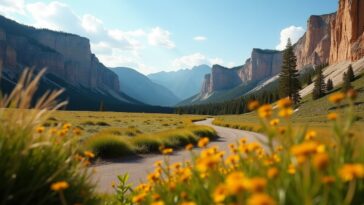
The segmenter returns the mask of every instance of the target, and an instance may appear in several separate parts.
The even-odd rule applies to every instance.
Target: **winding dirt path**
[[[147,155],[143,155],[138,157],[129,158],[122,160],[115,160],[111,162],[107,162],[90,167],[95,170],[94,178],[97,184],[97,191],[101,193],[112,193],[114,190],[111,185],[113,181],[117,183],[117,176],[122,174],[129,173],[129,182],[135,185],[144,180],[149,172],[153,170],[154,166],[153,165],[155,161],[164,159],[164,156],[159,154],[151,154]],[[265,137],[262,135],[257,133],[246,131],[223,127],[212,125],[212,118],[203,121],[195,122],[195,124],[200,125],[205,125],[213,127],[217,132],[220,137],[217,141],[214,141],[209,144],[209,146],[217,145],[222,150],[228,151],[228,144],[236,142],[240,138],[245,137],[249,142],[257,141],[257,138],[264,140]],[[180,150],[169,156],[170,163],[182,161],[189,159],[190,154],[188,151]]]

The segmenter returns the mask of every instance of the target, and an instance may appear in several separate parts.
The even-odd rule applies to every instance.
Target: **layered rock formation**
[[[354,61],[359,59],[364,56],[364,0],[339,0],[339,7],[336,18],[332,23],[331,26],[332,27],[331,32],[330,59],[329,60],[330,64],[337,63],[341,61],[348,60]]]
[[[276,74],[280,71],[280,69],[282,62],[282,55],[280,51],[268,50],[257,49],[253,49],[251,56],[246,62],[243,66],[236,67],[231,69],[218,65],[213,65],[211,74],[207,74],[201,90],[201,95],[204,96],[215,91],[225,90],[230,89],[242,84],[246,84],[250,82],[257,82]]]
[[[301,37],[299,41],[295,44],[295,52],[297,59],[297,66],[299,69],[304,67],[308,65],[317,65],[321,64],[328,63],[330,54],[331,34],[331,25],[333,21],[334,21],[336,17],[336,12],[331,14],[318,16],[316,15],[310,17],[307,23],[307,30],[303,37]]]
[[[94,90],[112,91],[119,92],[119,83],[117,75],[100,63],[95,55],[91,53],[89,40],[80,36],[42,29],[36,29],[32,27],[28,27],[17,23],[4,17],[0,17],[0,58],[6,70],[21,71],[25,66],[34,67],[36,69],[47,68],[47,72],[60,78],[74,86],[79,87],[88,88]]]

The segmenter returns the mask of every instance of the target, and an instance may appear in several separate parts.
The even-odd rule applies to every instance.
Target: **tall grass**
[[[205,126],[190,125],[186,127],[151,133],[142,133],[138,130],[134,128],[112,128],[106,129],[96,134],[85,140],[85,146],[103,158],[116,157],[120,157],[137,153],[148,153],[159,152],[161,147],[179,148],[190,143],[195,144],[200,138],[205,137],[212,139],[217,138],[217,134],[212,128]]]
[[[0,204],[4,205],[11,204],[73,204],[77,203],[88,204],[93,204],[98,203],[94,193],[94,185],[89,182],[89,175],[85,167],[86,158],[77,158],[78,148],[77,138],[73,136],[72,128],[68,125],[63,127],[51,128],[45,128],[41,126],[49,117],[50,112],[65,105],[65,101],[60,103],[55,100],[63,91],[47,92],[34,103],[33,97],[37,90],[39,81],[44,73],[44,70],[35,76],[31,71],[26,70],[21,76],[17,84],[11,94],[0,97],[0,121]]]

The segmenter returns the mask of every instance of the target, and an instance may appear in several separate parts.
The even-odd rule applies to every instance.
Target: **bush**
[[[133,154],[134,150],[132,146],[128,141],[128,140],[120,136],[109,134],[102,134],[99,133],[85,140],[85,147],[90,150],[91,150],[98,156],[102,158],[112,158],[124,156]]]
[[[52,92],[48,95],[44,95],[43,101],[37,103],[34,109],[29,110],[31,100],[37,88],[37,84],[44,70],[30,82],[26,81],[33,73],[25,71],[19,81],[10,98],[0,100],[0,105],[13,109],[4,109],[0,114],[0,119],[7,119],[0,123],[0,198],[1,204],[34,204],[36,205],[61,204],[61,199],[68,204],[82,203],[83,204],[94,204],[98,203],[94,191],[94,186],[90,181],[90,177],[85,167],[86,160],[76,160],[78,149],[77,137],[71,136],[72,131],[70,127],[64,128],[53,128],[54,133],[50,134],[51,129],[48,130],[40,125],[46,121],[49,110],[55,109],[65,104],[64,103],[58,104],[53,101],[62,92]],[[52,184],[62,181],[63,189],[51,189]],[[62,137],[58,136],[62,133]]]
[[[160,140],[152,136],[144,135],[140,135],[130,139],[130,141],[133,145],[134,146],[136,151],[140,153],[144,153],[157,152],[162,144]]]

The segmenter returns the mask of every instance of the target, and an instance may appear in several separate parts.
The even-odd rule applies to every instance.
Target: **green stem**
[[[352,180],[349,184],[348,192],[347,192],[344,203],[346,205],[350,205],[355,193],[356,181],[357,180]]]

